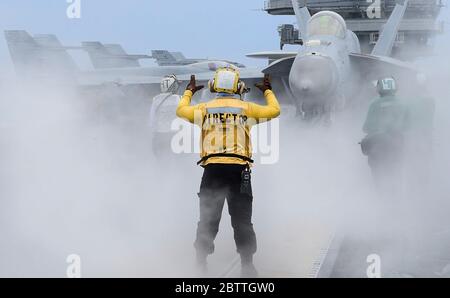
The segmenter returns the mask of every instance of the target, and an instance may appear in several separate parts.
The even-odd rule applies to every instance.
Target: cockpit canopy
[[[346,24],[344,20],[341,16],[336,13],[329,11],[324,11],[316,14],[309,20],[308,25],[308,36],[334,36],[338,38],[344,39],[346,35],[347,27],[346,29]]]

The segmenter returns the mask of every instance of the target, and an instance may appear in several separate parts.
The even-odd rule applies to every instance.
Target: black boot
[[[253,263],[253,256],[251,255],[249,256],[241,255],[241,278],[256,278],[258,277],[258,273]]]

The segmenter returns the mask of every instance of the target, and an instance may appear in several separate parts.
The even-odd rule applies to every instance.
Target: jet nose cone
[[[320,56],[311,55],[311,56],[298,57],[295,61],[292,67],[289,79],[291,89],[299,99],[325,97],[332,94],[337,89],[337,71],[333,61],[329,58]]]
[[[309,80],[303,80],[299,82],[299,87],[303,93],[304,91],[305,93],[309,91],[313,85],[313,83]]]

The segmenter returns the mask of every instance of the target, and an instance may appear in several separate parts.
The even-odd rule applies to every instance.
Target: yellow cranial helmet
[[[214,78],[208,82],[210,91],[214,93],[219,92],[221,93],[240,94],[244,93],[245,89],[245,84],[240,80],[240,76],[239,71],[235,69],[230,67],[221,68],[217,69]]]

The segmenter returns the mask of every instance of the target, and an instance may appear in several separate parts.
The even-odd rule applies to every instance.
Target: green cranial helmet
[[[392,95],[396,93],[397,91],[397,85],[395,79],[392,77],[387,77],[385,78],[379,79],[377,85],[377,90],[379,94],[383,96],[386,95]]]

